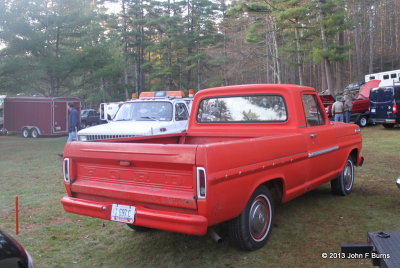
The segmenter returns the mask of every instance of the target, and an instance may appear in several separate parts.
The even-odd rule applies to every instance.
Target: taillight
[[[398,108],[397,104],[393,104],[392,110],[393,108],[393,113],[398,113]]]
[[[63,169],[64,181],[68,183],[70,183],[70,160],[69,158],[65,158],[63,161]]]
[[[206,171],[205,169],[201,167],[197,167],[197,195],[198,199],[205,199],[206,197],[207,190],[206,175]]]

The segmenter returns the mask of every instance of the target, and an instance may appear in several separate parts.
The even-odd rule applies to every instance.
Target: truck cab
[[[189,116],[189,105],[193,99],[187,98],[183,98],[183,92],[177,91],[168,91],[170,92],[161,91],[161,93],[155,92],[142,92],[139,99],[128,101],[121,104],[118,111],[109,123],[96,126],[85,129],[78,132],[78,141],[84,141],[103,140],[121,138],[162,134],[178,133],[186,130]]]
[[[371,89],[370,96],[370,111],[371,119],[374,124],[378,123],[382,123],[385,128],[392,128],[396,124],[400,124],[400,115],[399,111],[400,99],[400,85],[395,86],[391,86],[379,87]]]

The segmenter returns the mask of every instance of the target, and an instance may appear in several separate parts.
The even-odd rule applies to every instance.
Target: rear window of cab
[[[244,96],[230,96],[206,98],[201,100],[197,114],[197,122],[202,123],[208,123],[212,122],[223,123],[233,123],[237,122],[246,123],[251,123],[260,122],[264,123],[273,122],[283,122],[287,121],[288,117],[286,104],[284,98],[279,95],[246,95]]]

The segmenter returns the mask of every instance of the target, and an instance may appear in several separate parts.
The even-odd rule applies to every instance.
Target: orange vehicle
[[[63,169],[65,186],[68,196],[61,199],[65,211],[125,223],[139,232],[151,228],[203,236],[213,226],[229,220],[230,234],[237,247],[248,250],[255,250],[264,246],[270,236],[274,214],[274,202],[286,202],[326,183],[331,182],[332,193],[345,196],[351,193],[354,181],[354,168],[363,164],[361,153],[362,138],[358,125],[329,121],[315,89],[296,85],[273,85],[262,84],[233,86],[201,90],[195,96],[187,131],[182,133],[91,142],[72,142],[67,144],[64,150]]]

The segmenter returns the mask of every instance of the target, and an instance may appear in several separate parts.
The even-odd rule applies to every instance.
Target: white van
[[[113,139],[139,136],[143,136],[163,134],[178,133],[187,129],[189,115],[192,98],[184,98],[180,95],[176,94],[172,97],[174,91],[169,91],[164,94],[153,92],[149,92],[159,96],[151,96],[151,94],[141,94],[141,98],[122,103],[113,119],[109,123],[95,126],[84,129],[78,132],[78,141],[87,141]]]

